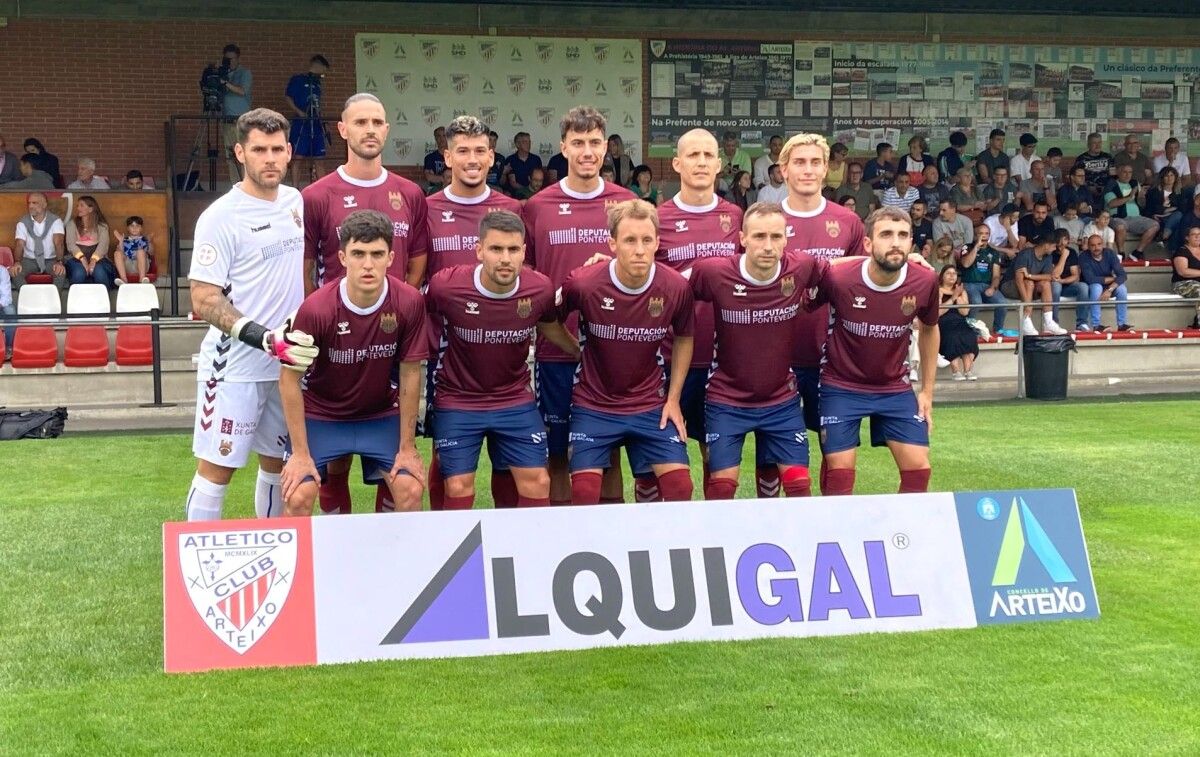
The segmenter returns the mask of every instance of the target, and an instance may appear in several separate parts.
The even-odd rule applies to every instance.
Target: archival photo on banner
[[[580,104],[593,105],[608,117],[608,134],[620,134],[634,162],[642,158],[642,42],[635,40],[523,37],[464,36],[359,33],[356,37],[356,74],[358,90],[376,93],[387,109],[392,127],[382,159],[389,165],[419,164],[426,153],[435,148],[433,130],[461,114],[477,115],[499,135],[497,151],[510,154],[514,136],[521,131],[531,134],[532,150],[545,161],[559,151],[559,120],[566,110]]]

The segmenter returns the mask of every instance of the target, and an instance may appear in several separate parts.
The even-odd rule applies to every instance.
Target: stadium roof
[[[562,6],[566,5],[676,9],[680,10],[693,9],[753,11],[776,10],[809,13],[815,12],[928,13],[932,10],[927,0],[890,0],[884,4],[876,0],[812,0],[800,7],[792,0],[612,0],[570,3],[559,0],[478,0],[479,4],[493,5]],[[1016,15],[1025,14],[1095,16],[1140,16],[1200,18],[1200,3],[1195,0],[1158,0],[1153,3],[1132,4],[1125,0],[1009,0],[999,6],[995,0],[942,0],[935,8],[937,14],[971,13],[988,14],[1002,13]]]

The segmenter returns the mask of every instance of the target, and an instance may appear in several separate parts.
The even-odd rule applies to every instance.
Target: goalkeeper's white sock
[[[255,494],[255,510],[257,518],[279,517],[283,515],[283,503],[280,482],[281,474],[267,472],[259,468],[258,473]]]
[[[187,521],[201,521],[220,520],[222,515],[223,503],[228,485],[220,485],[209,481],[196,472],[193,479],[185,506]]]

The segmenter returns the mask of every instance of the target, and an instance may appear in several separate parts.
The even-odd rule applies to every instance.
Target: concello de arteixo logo
[[[1099,611],[1077,505],[1073,490],[1043,490],[1039,491],[993,493],[981,492],[956,494],[956,504],[977,619],[980,624],[1022,621],[1096,617]]]

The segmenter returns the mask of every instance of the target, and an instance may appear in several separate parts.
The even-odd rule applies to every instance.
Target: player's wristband
[[[230,336],[258,350],[265,350],[265,337],[268,332],[266,328],[247,317],[242,317],[235,323],[230,331]]]

